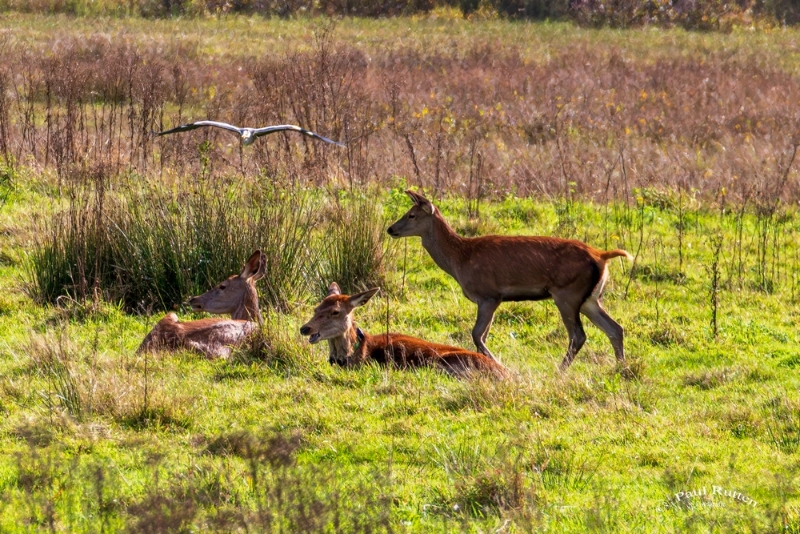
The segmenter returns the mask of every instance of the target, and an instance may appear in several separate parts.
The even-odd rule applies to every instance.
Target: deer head
[[[233,319],[255,320],[260,317],[256,287],[255,282],[264,276],[266,267],[266,255],[257,249],[248,259],[239,275],[233,275],[202,295],[190,298],[189,303],[195,312],[203,311],[214,314],[230,314]]]
[[[343,295],[338,285],[334,282],[329,287],[328,295],[323,300],[314,310],[314,317],[300,328],[300,333],[305,336],[309,336],[309,342],[313,344],[323,340],[329,340],[346,335],[353,327],[352,313],[354,309],[365,304],[378,292],[380,288],[374,288],[353,296]]]
[[[436,208],[430,201],[420,194],[407,189],[406,194],[410,197],[414,204],[402,217],[387,229],[388,234],[394,238],[414,236],[421,236],[431,229],[434,216],[436,212]]]

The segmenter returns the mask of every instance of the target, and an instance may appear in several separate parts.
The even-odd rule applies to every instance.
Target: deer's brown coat
[[[625,250],[600,251],[580,241],[538,236],[486,236],[471,238],[461,237],[452,230],[435,206],[423,196],[413,191],[406,191],[414,204],[404,216],[387,229],[392,237],[420,236],[424,247],[437,265],[456,280],[467,298],[478,305],[477,319],[472,332],[473,341],[480,352],[494,358],[485,343],[495,310],[504,301],[516,301],[553,299],[569,334],[569,346],[561,366],[567,368],[586,340],[579,314],[585,315],[609,337],[618,360],[624,360],[623,329],[602,308],[600,300],[608,276],[607,261],[618,256],[631,257]]]
[[[175,313],[169,313],[157,323],[140,344],[137,352],[174,351],[185,349],[197,351],[209,357],[228,357],[233,347],[239,344],[257,328],[260,317],[258,298],[255,282],[263,276],[267,258],[262,252],[257,250],[250,256],[239,275],[233,275],[212,289],[202,295],[191,298],[189,302],[194,311],[203,311],[216,314],[231,314],[232,319],[212,318],[181,322]]]
[[[312,344],[326,339],[329,344],[329,363],[349,367],[356,367],[370,362],[402,368],[432,366],[458,378],[484,373],[498,378],[505,378],[508,372],[498,363],[485,355],[461,348],[429,342],[406,335],[393,333],[373,336],[365,333],[356,327],[352,314],[355,308],[364,304],[377,292],[378,287],[354,296],[342,295],[337,284],[333,283],[329,289],[329,295],[316,307],[313,318],[300,329],[301,334],[308,335]]]

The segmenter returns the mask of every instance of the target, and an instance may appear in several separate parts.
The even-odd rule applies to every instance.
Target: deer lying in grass
[[[267,256],[258,249],[249,258],[239,275],[233,275],[203,295],[193,297],[188,301],[195,312],[204,311],[214,314],[231,314],[232,319],[210,318],[191,321],[179,322],[175,313],[169,313],[157,323],[139,346],[137,353],[161,350],[172,351],[187,349],[197,351],[209,357],[229,357],[233,347],[239,344],[256,329],[261,319],[255,282],[264,276]]]
[[[485,355],[455,347],[432,343],[408,336],[394,333],[373,336],[365,333],[355,326],[352,315],[355,308],[363,305],[379,291],[377,287],[353,296],[343,295],[337,283],[331,283],[327,297],[316,308],[313,318],[300,328],[300,334],[309,336],[310,343],[315,344],[326,339],[329,344],[329,363],[348,367],[356,367],[372,361],[385,365],[389,364],[401,368],[431,366],[457,377],[466,377],[476,373],[484,373],[497,378],[507,378],[507,371],[498,363]]]
[[[620,255],[632,260],[631,254],[623,250],[600,251],[578,241],[551,237],[527,236],[485,236],[473,238],[461,237],[453,231],[433,204],[420,194],[406,190],[414,205],[404,216],[388,228],[388,234],[395,238],[420,235],[424,247],[432,257],[435,263],[459,283],[465,296],[478,306],[477,320],[472,331],[473,341],[480,352],[493,358],[485,343],[495,312],[501,302],[553,299],[569,334],[569,345],[561,366],[562,371],[568,367],[586,340],[579,314],[584,315],[608,336],[618,361],[624,361],[623,328],[608,315],[599,302],[608,277],[607,261]]]

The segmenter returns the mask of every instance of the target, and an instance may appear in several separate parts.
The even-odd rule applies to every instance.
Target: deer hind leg
[[[499,305],[500,301],[490,300],[483,300],[478,303],[478,311],[476,323],[472,331],[472,338],[479,352],[495,360],[496,359],[485,345],[486,338],[493,319],[494,313]]]
[[[591,297],[581,306],[581,311],[587,318],[607,335],[613,347],[617,361],[625,361],[623,341],[624,337],[624,329],[615,321],[609,316],[597,299]]]
[[[587,339],[581,323],[580,316],[580,305],[565,299],[560,299],[554,295],[554,300],[559,311],[563,322],[568,331],[569,341],[567,352],[560,366],[561,371],[568,369],[575,356],[582,347]]]

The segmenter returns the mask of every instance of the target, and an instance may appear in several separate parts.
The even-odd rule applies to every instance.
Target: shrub
[[[513,18],[523,18],[539,20],[564,18],[569,12],[570,3],[568,0],[461,0],[458,5],[464,14],[468,15],[480,9],[490,8],[502,15]]]
[[[320,10],[331,15],[353,15],[373,17],[403,15],[430,11],[434,6],[434,0],[320,0]]]
[[[628,27],[646,25],[667,26],[679,26],[689,30],[728,30],[732,24],[749,24],[753,13],[763,18],[771,19],[775,22],[784,21],[796,21],[798,8],[793,8],[790,1],[777,2],[758,0],[753,1],[727,0],[700,1],[694,0],[573,0],[570,4],[571,16],[580,23],[595,26]]]
[[[115,185],[115,195],[106,197],[104,179],[95,175],[91,184],[70,185],[70,207],[43,224],[30,258],[28,291],[39,302],[54,303],[62,294],[81,301],[98,291],[110,301],[121,302],[125,310],[149,311],[176,307],[192,294],[199,294],[229,275],[239,272],[244,257],[259,248],[267,255],[266,275],[261,285],[263,302],[283,309],[304,290],[307,239],[312,225],[312,207],[304,190],[274,188],[265,177],[255,181],[231,179],[208,182],[179,177],[171,184],[137,185],[138,177],[133,176]]]
[[[325,295],[330,282],[337,282],[344,293],[350,294],[385,284],[385,251],[387,222],[384,218],[381,205],[373,195],[358,196],[354,195],[345,195],[337,199],[329,216],[329,222],[318,248],[322,251],[316,267],[318,294]]]

